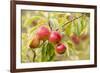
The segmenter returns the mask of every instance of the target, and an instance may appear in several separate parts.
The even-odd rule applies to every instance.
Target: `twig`
[[[33,54],[34,54],[33,58],[33,62],[35,62],[35,60],[36,54],[34,50],[32,49]]]
[[[81,16],[77,17],[70,21],[69,21],[62,26],[62,27],[66,26],[64,25],[74,21],[75,20],[80,18],[84,15],[82,14]]]
[[[52,28],[51,23],[49,17],[50,19],[50,14],[48,12],[48,23],[51,30],[52,30]]]
[[[48,23],[51,30],[52,30],[51,24],[49,19],[49,23]]]
[[[77,17],[70,21],[69,21],[62,25],[62,27],[65,27],[65,25],[74,21],[82,17],[84,15],[82,14],[81,16]],[[58,29],[57,27],[56,31],[60,30]]]

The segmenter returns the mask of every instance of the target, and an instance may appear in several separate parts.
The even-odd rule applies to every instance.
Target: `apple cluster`
[[[36,33],[33,37],[31,42],[29,46],[31,48],[35,48],[39,46],[41,40],[44,41],[48,40],[49,42],[54,44],[55,48],[55,51],[59,54],[63,54],[67,48],[61,41],[62,40],[62,36],[58,31],[54,31],[49,28],[50,27],[44,26],[43,25],[41,26],[37,29]]]

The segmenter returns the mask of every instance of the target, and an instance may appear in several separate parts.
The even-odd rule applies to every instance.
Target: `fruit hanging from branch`
[[[50,35],[50,29],[48,27],[44,26],[40,26],[37,31],[37,35],[38,35],[40,40],[48,40],[48,39]]]
[[[29,45],[30,48],[37,48],[39,46],[40,42],[38,35],[34,35]]]
[[[49,42],[54,43],[59,43],[61,41],[62,37],[60,33],[56,31],[52,31],[49,38]]]
[[[58,54],[63,54],[67,48],[63,43],[60,43],[59,45],[58,43],[55,49]]]
[[[74,44],[79,44],[80,42],[80,41],[79,37],[75,34],[71,34],[71,37],[70,35],[72,42],[73,40]]]

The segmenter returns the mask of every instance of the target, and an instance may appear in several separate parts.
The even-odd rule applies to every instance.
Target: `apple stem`
[[[52,28],[49,20],[49,23],[48,23],[51,30],[52,30]]]
[[[50,20],[50,14],[48,12],[48,23],[51,30],[52,30],[52,28]]]

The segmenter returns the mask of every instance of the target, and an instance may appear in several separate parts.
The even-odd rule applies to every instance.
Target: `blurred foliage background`
[[[21,55],[21,59],[22,63],[31,62],[39,62],[56,61],[65,61],[65,59],[67,63],[67,60],[86,60],[90,59],[90,37],[89,39],[90,33],[89,29],[90,23],[90,14],[88,13],[82,13],[74,12],[76,13],[68,12],[59,12],[43,11],[36,11],[26,10],[22,10],[21,13],[21,23],[22,29],[21,27],[22,31],[21,33],[22,38]],[[64,36],[62,40],[62,41],[67,47],[67,49],[65,53],[60,55],[58,54],[54,54],[54,50],[52,45],[50,43],[46,45],[49,45],[49,49],[46,50],[46,53],[45,55],[44,53],[45,51],[43,51],[40,49],[44,47],[41,47],[41,46],[34,50],[34,52],[31,50],[30,51],[29,44],[29,43],[32,37],[36,33],[37,27],[38,29],[41,25],[45,25],[49,26],[49,24],[50,24],[53,30],[57,30],[58,31]],[[78,38],[79,42],[80,43],[75,43],[75,42],[72,38],[71,40],[71,35],[72,35]],[[35,60],[32,59],[35,57]],[[33,54],[35,52],[37,54]],[[45,46],[44,48],[46,48]]]

